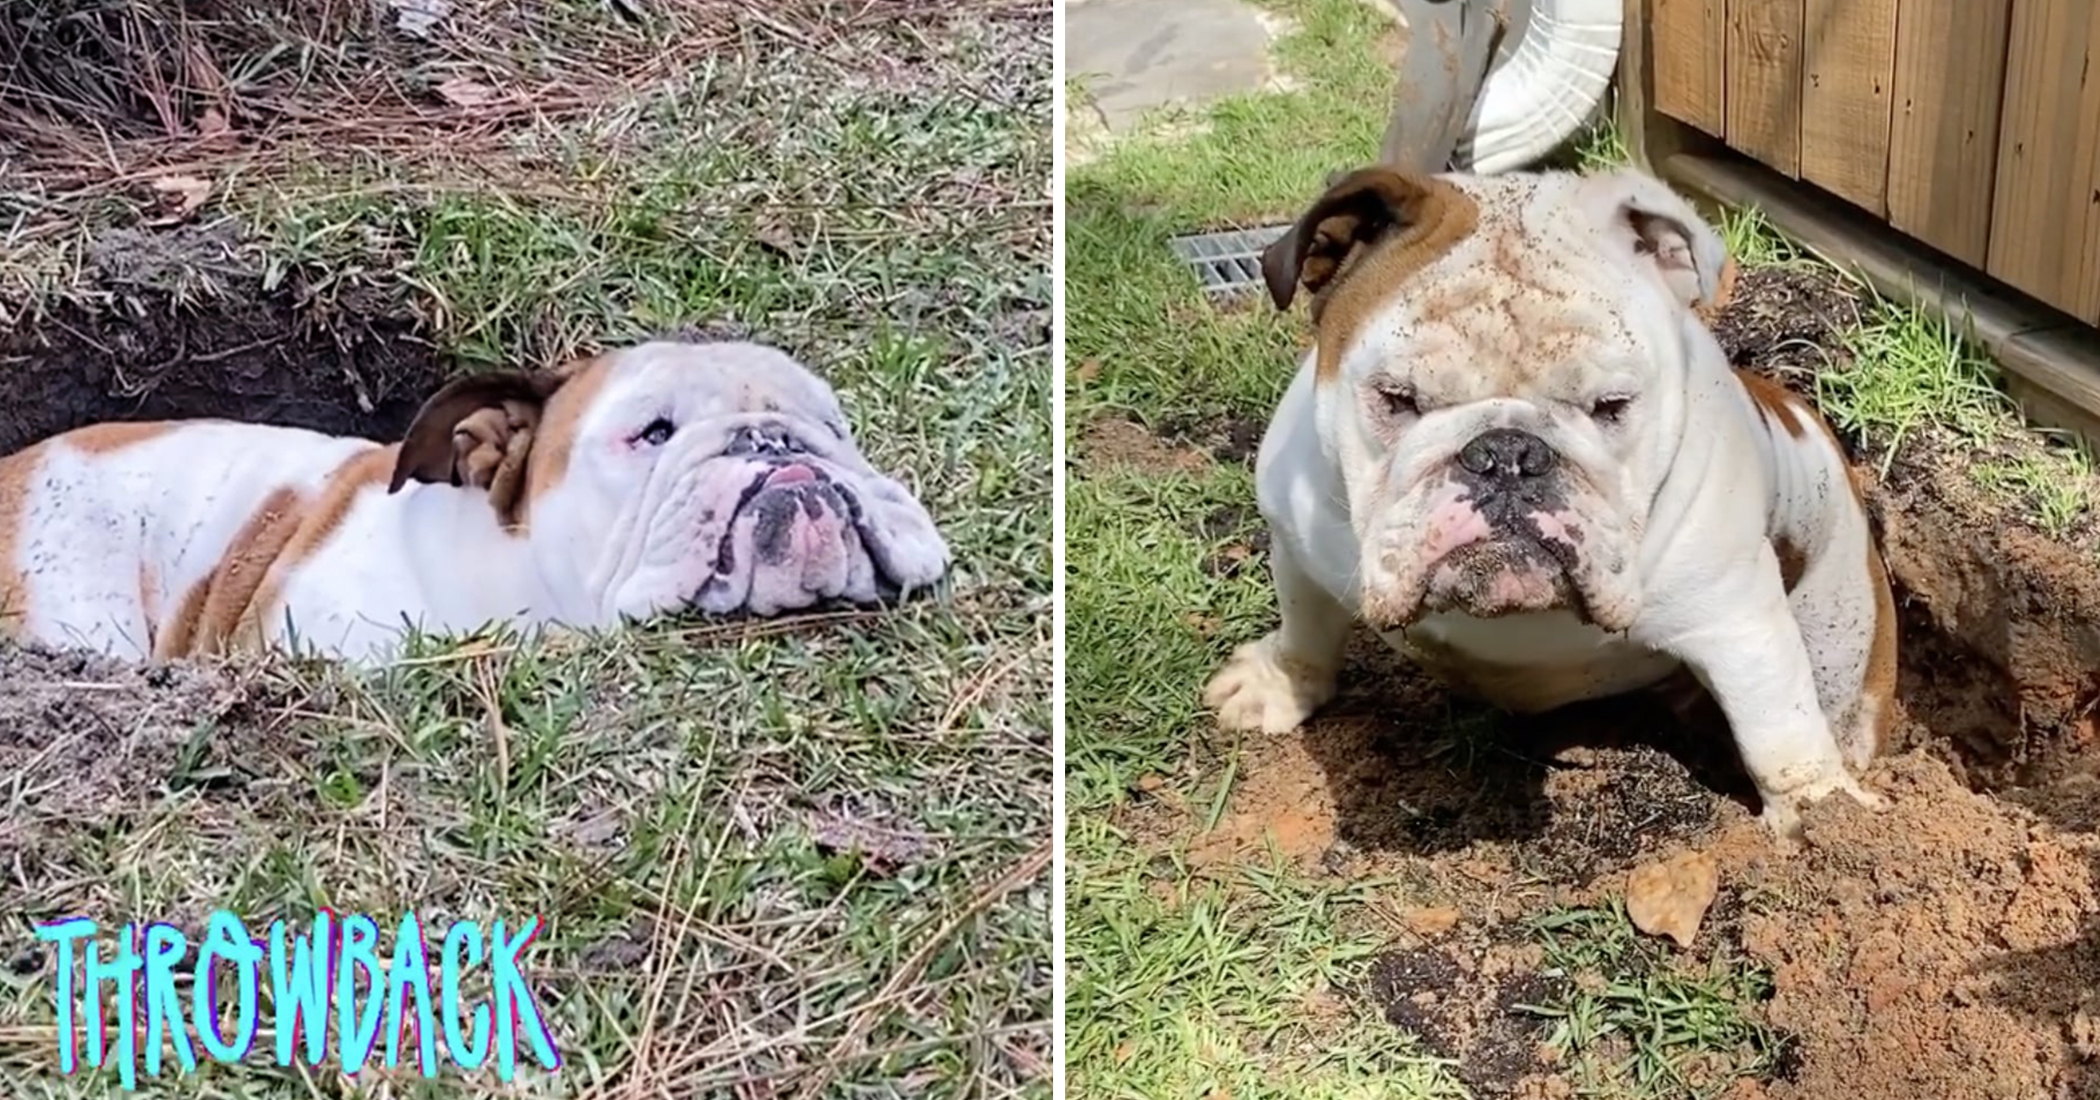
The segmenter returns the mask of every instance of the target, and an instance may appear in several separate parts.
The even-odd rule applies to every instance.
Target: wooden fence
[[[1812,192],[1837,197],[1883,233],[1928,246],[1956,268],[1961,298],[1989,297],[2001,285],[2033,300],[2012,305],[2020,316],[1993,325],[2005,335],[2078,326],[2073,343],[2100,340],[2088,327],[2100,323],[2100,73],[2087,74],[2088,58],[2100,54],[2100,0],[1627,0],[1628,44],[1621,71],[1622,124],[1631,106],[1637,155],[1666,176],[1713,175],[1715,155],[1748,159]],[[2050,401],[2077,406],[2074,426],[2091,434],[2100,423],[2100,371],[2055,362]],[[1660,162],[1687,148],[1695,153],[1679,172]],[[2036,302],[2061,316],[2038,316]]]

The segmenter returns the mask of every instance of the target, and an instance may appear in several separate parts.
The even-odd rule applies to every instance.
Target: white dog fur
[[[1374,167],[1339,180],[1263,258],[1277,307],[1309,290],[1316,340],[1272,418],[1255,467],[1260,508],[1270,527],[1281,627],[1238,650],[1205,690],[1225,727],[1281,732],[1295,728],[1334,694],[1349,627],[1358,618],[1454,687],[1523,713],[1659,684],[1688,668],[1719,702],[1775,832],[1795,835],[1801,806],[1837,791],[1879,806],[1851,774],[1877,752],[1892,716],[1896,621],[1884,565],[1844,454],[1814,407],[1769,381],[1732,371],[1700,314],[1723,298],[1732,274],[1720,236],[1666,185],[1638,171],[1413,177]]]
[[[397,651],[405,629],[458,633],[495,625],[596,628],[684,609],[769,615],[832,600],[870,602],[936,583],[950,556],[925,507],[861,456],[832,388],[784,353],[757,344],[652,342],[607,353],[554,371],[468,374],[434,393],[398,445],[225,420],[99,424],[61,435],[0,460],[0,637],[136,657],[182,658],[278,644],[335,657],[383,659]]]

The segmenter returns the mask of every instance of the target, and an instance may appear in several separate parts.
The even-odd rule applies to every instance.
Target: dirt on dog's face
[[[1360,549],[1362,613],[1376,626],[1394,629],[1441,610],[1488,617],[1565,608],[1608,630],[1629,628],[1641,607],[1637,560],[1647,511],[1667,468],[1683,419],[1683,387],[1658,383],[1684,373],[1681,321],[1725,261],[1718,236],[1661,184],[1638,174],[1416,178],[1370,168],[1339,181],[1263,259],[1273,295],[1285,307],[1300,284],[1314,291],[1320,432],[1341,472]]]
[[[481,416],[500,405],[511,438],[530,434],[511,504],[502,490],[506,439],[476,439],[471,418],[439,417],[456,423],[451,461],[466,481],[490,485],[492,503],[532,544],[534,558],[550,586],[608,617],[640,618],[693,606],[707,613],[772,615],[830,601],[869,603],[933,584],[947,570],[949,552],[925,508],[900,483],[877,472],[859,452],[834,391],[807,368],[777,350],[749,343],[692,344],[657,342],[626,348],[526,382],[544,391],[540,401],[482,402]]]

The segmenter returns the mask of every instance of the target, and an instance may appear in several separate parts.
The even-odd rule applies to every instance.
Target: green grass
[[[1545,1004],[1526,1007],[1551,1025],[1546,1044],[1561,1053],[1573,1079],[1590,1095],[1633,1098],[1700,1098],[1725,1095],[1741,1077],[1766,1081],[1785,1071],[1789,1039],[1757,1018],[1753,1009],[1774,991],[1768,972],[1724,950],[1701,964],[1673,959],[1670,949],[1637,933],[1617,898],[1605,909],[1557,909],[1532,919],[1531,930],[1543,946],[1547,965],[1565,977],[1564,993]]]
[[[1350,929],[1352,915],[1393,885],[1369,880],[1341,886],[1309,884],[1282,867],[1237,866],[1220,882],[1176,864],[1170,872],[1153,865],[1159,858],[1119,839],[1097,819],[1075,819],[1066,872],[1087,889],[1068,893],[1068,1087],[1073,1095],[1139,1098],[1171,1096],[1459,1097],[1446,1065],[1420,1052],[1363,1005],[1338,1005],[1338,1017],[1316,1020],[1310,1005],[1358,978],[1383,941],[1374,933]]]
[[[1267,6],[1294,26],[1276,48],[1294,90],[1231,97],[1194,122],[1178,117],[1101,150],[1067,178],[1067,433],[1081,462],[1067,483],[1067,1064],[1073,1097],[1438,1097],[1462,1094],[1451,1071],[1356,1002],[1327,1017],[1307,1011],[1307,1001],[1359,980],[1382,940],[1361,917],[1364,903],[1387,883],[1319,884],[1280,866],[1201,873],[1184,860],[1186,836],[1167,842],[1136,840],[1118,823],[1139,780],[1157,775],[1202,818],[1220,806],[1229,776],[1193,763],[1189,749],[1211,729],[1197,696],[1230,642],[1258,635],[1274,611],[1259,559],[1235,576],[1222,576],[1207,563],[1254,532],[1251,476],[1237,465],[1170,471],[1085,461],[1087,424],[1118,416],[1157,426],[1175,420],[1265,416],[1291,375],[1300,322],[1259,303],[1213,312],[1165,244],[1176,232],[1293,217],[1334,171],[1374,157],[1390,91],[1390,70],[1377,51],[1380,20],[1356,0],[1280,0]]]
[[[72,914],[185,921],[224,905],[257,922],[335,910],[546,917],[528,961],[567,1065],[502,1088],[486,1073],[469,1081],[472,1095],[1047,1096],[1050,1058],[1051,568],[1050,209],[1050,9],[1003,6],[874,27],[830,26],[836,8],[772,11],[821,50],[755,39],[573,111],[521,119],[457,157],[357,143],[273,172],[232,170],[199,217],[236,226],[241,261],[318,312],[408,309],[463,364],[536,363],[686,325],[733,325],[792,348],[834,382],[874,463],[903,473],[945,528],[958,563],[943,593],[897,610],[768,625],[674,621],[590,638],[431,640],[423,657],[381,674],[277,660],[227,670],[235,712],[187,721],[158,741],[118,722],[109,749],[147,754],[90,814],[36,817],[33,843],[13,839],[0,900],[11,945],[32,922]],[[0,1092],[12,1097],[118,1095],[113,1076],[54,1077],[48,959],[44,971],[0,977]],[[144,1094],[193,1097],[460,1096],[462,1081],[283,1070],[257,1060],[158,1083]],[[60,271],[71,228],[21,244],[54,263],[51,294],[79,292],[80,271]],[[546,29],[509,48],[585,51]],[[213,309],[214,286],[187,283],[188,308]],[[79,234],[127,215],[79,209]]]

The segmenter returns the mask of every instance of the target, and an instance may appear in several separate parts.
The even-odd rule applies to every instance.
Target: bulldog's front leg
[[[1218,721],[1223,728],[1280,734],[1294,729],[1333,696],[1353,616],[1298,565],[1280,532],[1271,547],[1270,560],[1281,616],[1280,627],[1258,641],[1241,645],[1205,688],[1204,703],[1218,712]]]
[[[1819,704],[1811,659],[1787,603],[1776,554],[1765,543],[1753,568],[1704,589],[1708,593],[1743,592],[1742,607],[1703,606],[1684,616],[1685,628],[1663,647],[1684,662],[1704,684],[1725,712],[1743,763],[1763,802],[1762,819],[1776,835],[1789,840],[1799,837],[1801,808],[1840,791],[1873,809],[1883,808],[1885,800],[1862,787],[1847,769],[1827,717]]]

